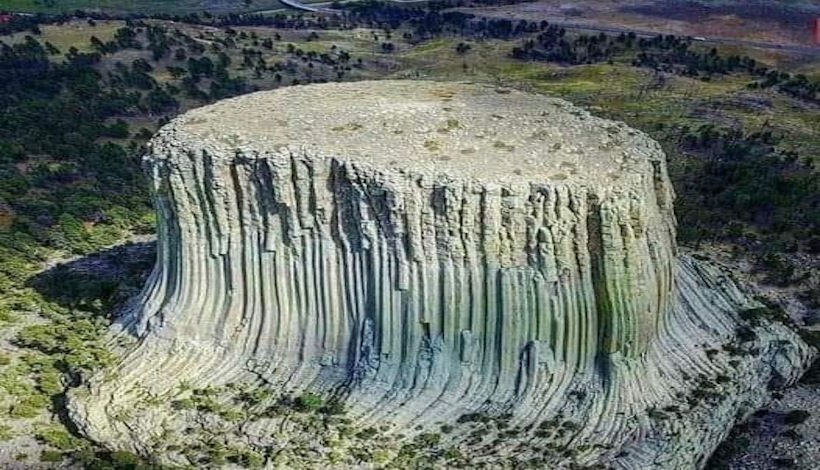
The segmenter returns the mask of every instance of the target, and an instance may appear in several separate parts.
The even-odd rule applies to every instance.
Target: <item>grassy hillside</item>
[[[56,13],[71,12],[77,9],[110,13],[159,13],[178,14],[207,11],[214,13],[244,12],[275,8],[282,6],[277,0],[217,0],[213,1],[203,0],[4,0],[0,5],[0,9],[17,12],[46,13]]]

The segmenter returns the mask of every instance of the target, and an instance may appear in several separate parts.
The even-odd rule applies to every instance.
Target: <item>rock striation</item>
[[[561,100],[478,84],[405,81],[380,81],[293,87],[234,98],[188,112],[161,129],[152,140],[144,162],[152,180],[158,214],[158,264],[141,295],[125,311],[118,324],[121,335],[138,337],[115,371],[94,379],[89,389],[71,400],[72,416],[83,432],[105,444],[148,453],[159,423],[173,418],[137,405],[147,397],[167,397],[182,384],[199,387],[242,381],[292,393],[309,390],[345,398],[358,424],[389,422],[408,436],[474,412],[509,413],[519,429],[531,429],[558,416],[576,423],[560,444],[579,449],[572,461],[587,464],[606,462],[621,468],[685,468],[700,465],[738,417],[759,405],[772,378],[795,381],[811,356],[811,350],[785,327],[766,323],[752,340],[757,353],[733,358],[720,347],[736,342],[742,312],[758,306],[718,268],[676,253],[673,193],[660,146],[641,132],[591,115]],[[685,402],[701,381],[724,374],[732,377],[712,404],[691,404],[685,417],[664,422],[647,411]],[[499,444],[497,454],[513,451]],[[467,440],[453,432],[454,443]]]

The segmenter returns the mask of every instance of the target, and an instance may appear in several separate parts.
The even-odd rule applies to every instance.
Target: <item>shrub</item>
[[[313,393],[308,392],[296,398],[294,402],[294,407],[297,411],[306,412],[314,412],[318,410],[322,407],[324,402],[321,397]]]
[[[480,413],[468,413],[460,416],[457,420],[458,423],[466,423],[473,422],[486,423],[490,421],[490,417],[484,414]]]
[[[441,438],[440,434],[431,432],[429,433],[423,433],[416,437],[416,441],[423,447],[432,447],[436,445],[440,442]]]
[[[372,438],[377,435],[378,431],[374,428],[373,427],[369,427],[359,431],[356,435],[356,437],[362,440],[368,440]]]
[[[52,424],[50,425],[42,426],[37,429],[35,433],[36,439],[51,446],[63,451],[76,449],[82,445],[82,441],[72,435],[61,425]]]
[[[807,384],[820,384],[820,360],[815,360],[809,369],[805,373],[803,377],[801,378],[801,382]]]
[[[343,415],[347,412],[343,402],[334,399],[329,401],[326,405],[321,408],[321,412],[327,415]]]
[[[242,452],[238,462],[245,468],[255,469],[264,467],[264,457],[258,453],[248,450]]]
[[[792,410],[786,414],[784,418],[784,422],[788,425],[798,425],[806,421],[811,415],[808,411],[802,410]]]
[[[113,451],[110,456],[112,463],[116,464],[118,468],[123,467],[133,468],[141,464],[141,459],[136,455],[132,453],[125,451]]]
[[[45,450],[41,452],[40,459],[43,462],[61,462],[63,459],[63,453],[59,451],[49,450]]]
[[[175,400],[171,402],[171,408],[178,411],[181,410],[189,410],[194,409],[196,405],[190,398],[184,398],[186,399]]]
[[[10,440],[13,436],[14,438],[14,433],[10,426],[4,424],[0,424],[0,441],[5,441]]]
[[[35,394],[21,399],[18,403],[12,406],[9,414],[15,418],[32,418],[38,416],[46,409],[49,404],[49,399],[45,395]]]
[[[795,468],[795,460],[792,458],[782,457],[777,458],[773,458],[772,462],[776,468]]]

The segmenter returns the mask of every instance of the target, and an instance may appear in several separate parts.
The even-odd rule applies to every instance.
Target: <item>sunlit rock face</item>
[[[732,367],[740,377],[712,409],[698,408],[677,423],[653,423],[645,411],[683,402],[696,386],[694,377],[725,374],[729,359],[703,352],[734,341],[739,311],[755,306],[723,273],[685,257],[676,258],[672,191],[659,145],[637,130],[592,116],[562,100],[475,84],[402,81],[382,81],[293,87],[243,96],[194,110],[172,121],[154,137],[144,163],[152,178],[160,225],[157,267],[140,297],[125,311],[118,327],[141,339],[113,373],[92,383],[91,396],[72,400],[73,415],[83,431],[100,441],[143,451],[163,413],[145,410],[123,420],[111,418],[119,409],[138,409],[139,389],[159,397],[183,383],[199,387],[243,380],[294,393],[305,389],[345,397],[358,423],[389,422],[406,435],[451,421],[468,412],[509,413],[522,430],[560,416],[579,424],[561,443],[581,448],[579,461],[635,468],[698,466],[736,418],[761,401],[771,375],[793,380],[809,356],[806,346],[784,328],[769,327],[774,346],[761,352],[772,360],[751,357]]]

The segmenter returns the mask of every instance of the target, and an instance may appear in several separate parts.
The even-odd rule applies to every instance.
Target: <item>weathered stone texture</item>
[[[693,377],[724,374],[727,364],[702,352],[734,340],[738,311],[754,305],[728,278],[687,258],[676,260],[672,190],[659,144],[624,125],[602,120],[559,100],[472,84],[385,81],[296,87],[244,96],[192,111],[163,128],[153,140],[145,162],[153,181],[159,220],[158,264],[141,297],[124,314],[120,327],[141,337],[140,345],[126,356],[114,380],[93,385],[94,400],[74,400],[75,416],[87,432],[100,440],[137,448],[154,419],[148,415],[124,425],[109,418],[115,411],[132,405],[137,387],[162,395],[184,380],[196,386],[252,379],[290,391],[310,389],[345,395],[361,423],[385,420],[409,428],[454,420],[467,411],[513,412],[515,425],[536,425],[560,412],[583,425],[567,443],[610,443],[616,451],[589,450],[589,461],[612,460],[622,467],[689,466],[704,457],[743,407],[763,398],[748,388],[767,381],[773,367],[752,360],[742,364],[747,403],[725,402],[720,415],[696,414],[672,426],[679,436],[644,417],[646,409],[680,401],[693,387]],[[809,356],[808,348],[784,329],[771,327],[771,336],[786,345],[768,352],[780,361],[777,373],[792,380]],[[581,403],[569,394],[580,390],[588,397]],[[621,447],[632,451],[615,459]]]

